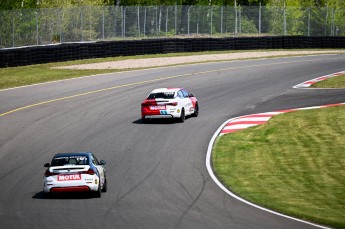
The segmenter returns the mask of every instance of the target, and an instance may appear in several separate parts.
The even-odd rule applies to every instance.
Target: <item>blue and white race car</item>
[[[101,192],[107,192],[107,181],[104,166],[106,162],[102,160],[98,161],[94,154],[90,152],[78,152],[76,153],[66,153],[56,154],[53,158],[51,162],[44,165],[47,169],[45,173],[43,182],[44,186],[43,190],[45,194],[67,192],[89,192],[93,193],[95,197],[101,197]]]

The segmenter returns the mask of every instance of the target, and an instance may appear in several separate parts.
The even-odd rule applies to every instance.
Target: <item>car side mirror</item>
[[[45,165],[44,163],[44,167],[50,167],[50,163],[46,163]]]
[[[189,96],[190,97],[195,97],[194,94],[190,93]]]
[[[103,160],[101,160],[100,163],[100,165],[105,165],[107,163]]]

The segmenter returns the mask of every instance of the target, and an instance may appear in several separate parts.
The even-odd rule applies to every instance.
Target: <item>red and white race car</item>
[[[159,118],[173,118],[177,119],[181,122],[184,122],[186,116],[191,115],[197,117],[199,113],[199,107],[197,99],[193,94],[189,93],[183,88],[160,88],[152,91],[147,98],[142,102],[141,107],[141,115],[143,123],[148,119]]]

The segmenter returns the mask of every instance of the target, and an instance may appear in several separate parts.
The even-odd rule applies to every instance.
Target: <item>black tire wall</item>
[[[22,66],[55,62],[67,61],[85,59],[124,56],[185,52],[217,51],[234,50],[282,49],[319,49],[327,48],[336,49],[345,48],[345,37],[328,37],[288,36],[278,36],[276,37],[256,37],[226,38],[202,38],[166,39],[157,39],[122,41],[106,41],[90,43],[71,43],[43,46],[38,46],[4,49],[0,49],[0,68]]]

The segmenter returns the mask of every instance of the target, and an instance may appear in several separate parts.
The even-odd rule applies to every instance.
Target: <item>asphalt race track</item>
[[[226,120],[232,117],[248,114],[276,110],[345,102],[345,89],[324,90],[304,89],[292,89],[294,85],[321,76],[345,70],[345,55],[322,55],[318,56],[254,60],[200,64],[103,75],[0,91],[0,228],[6,229],[17,228],[150,228],[229,228],[233,229],[248,228],[252,229],[313,228],[313,226],[283,218],[257,209],[242,203],[225,194],[213,181],[208,174],[205,164],[206,153],[209,142],[216,129]],[[53,199],[45,199],[42,193],[43,164],[50,161],[55,152],[91,151],[107,162],[108,192],[98,199],[82,195],[66,195]],[[189,118],[183,123],[161,121],[145,124],[140,121],[140,104],[151,90],[160,87],[184,87],[196,95],[199,100],[200,114],[198,118]]]

